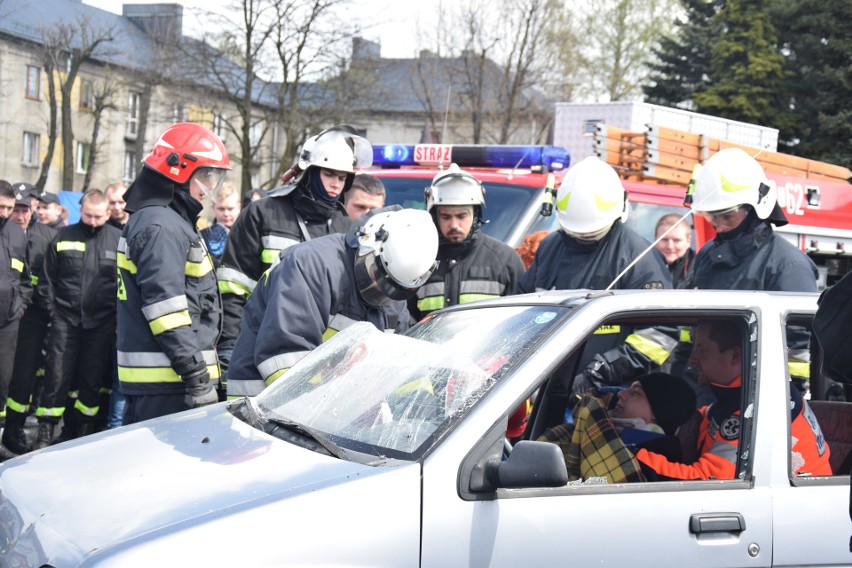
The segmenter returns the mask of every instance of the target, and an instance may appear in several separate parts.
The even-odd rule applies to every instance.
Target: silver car
[[[836,566],[850,563],[849,472],[843,470],[850,444],[848,404],[821,402],[822,379],[812,367],[810,403],[821,422],[840,421],[840,429],[824,428],[836,475],[800,478],[791,474],[785,331],[789,325],[807,329],[816,307],[816,295],[751,292],[652,291],[612,292],[565,291],[513,297],[453,308],[435,314],[402,336],[380,333],[366,323],[348,328],[311,353],[259,396],[172,415],[69,442],[8,461],[0,466],[0,563],[4,566],[278,566],[289,565],[426,566]],[[734,319],[744,327],[743,414],[736,479],[603,484],[567,481],[565,462],[558,446],[536,440],[545,429],[564,420],[569,385],[601,332],[632,326],[674,326],[685,330],[705,317]],[[510,416],[528,399],[533,409],[522,436],[506,439]]]

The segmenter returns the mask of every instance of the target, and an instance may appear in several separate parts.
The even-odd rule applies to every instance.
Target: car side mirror
[[[523,488],[558,487],[566,485],[568,481],[567,470],[562,452],[559,446],[548,442],[530,441],[520,441],[515,445],[506,461],[492,460],[486,466],[486,475],[495,486],[501,488]]]

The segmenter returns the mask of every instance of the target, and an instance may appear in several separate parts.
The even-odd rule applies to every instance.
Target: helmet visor
[[[358,257],[355,264],[355,271],[356,281],[361,298],[370,305],[376,307],[382,307],[395,301],[406,300],[414,296],[417,288],[406,288],[397,283],[387,272],[381,263],[377,260],[375,250]]]
[[[203,192],[208,198],[215,202],[217,198],[218,192],[224,182],[227,171],[219,168],[206,167],[202,167],[195,170],[190,180],[190,184],[195,183]]]

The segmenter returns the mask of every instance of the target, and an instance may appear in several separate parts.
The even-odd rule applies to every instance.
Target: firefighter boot
[[[18,455],[26,453],[30,451],[23,425],[9,423],[4,429],[2,437],[2,443],[5,448]]]
[[[50,446],[54,436],[55,424],[47,422],[40,422],[38,426],[37,437],[34,445],[34,449],[41,449]]]

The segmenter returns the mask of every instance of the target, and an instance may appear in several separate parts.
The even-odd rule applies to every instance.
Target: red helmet
[[[180,184],[187,183],[193,173],[200,168],[211,168],[225,170],[230,170],[229,156],[223,143],[212,131],[198,124],[185,122],[174,124],[166,129],[157,139],[151,152],[144,160],[145,164],[162,175]]]

